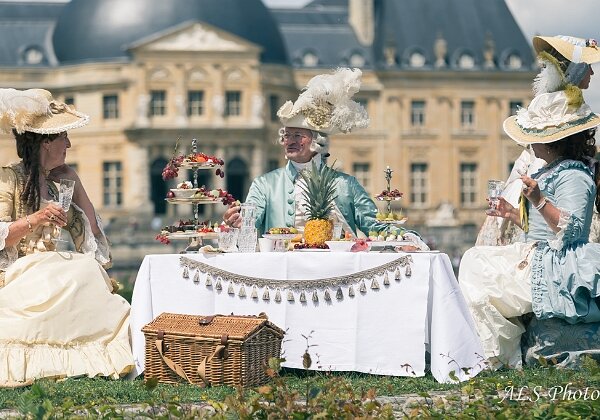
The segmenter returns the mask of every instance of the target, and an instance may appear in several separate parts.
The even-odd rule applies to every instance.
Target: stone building
[[[267,9],[260,0],[74,0],[57,3],[0,1],[0,86],[19,88],[44,87],[92,117],[90,125],[73,133],[67,162],[75,165],[104,218],[135,217],[143,220],[166,213],[166,220],[189,214],[189,210],[165,206],[164,196],[168,187],[159,176],[180,138],[180,151],[187,152],[192,138],[197,138],[199,150],[225,159],[225,179],[203,170],[200,179],[209,186],[225,188],[242,199],[254,177],[284,163],[276,138],[279,125],[275,113],[284,100],[296,98],[299,89],[313,76],[342,65],[363,69],[363,86],[357,97],[366,107],[372,120],[369,129],[333,138],[331,152],[341,169],[356,176],[369,192],[376,194],[385,188],[384,170],[389,165],[394,171],[391,186],[406,193],[401,203],[410,225],[424,230],[440,247],[472,241],[473,229],[483,220],[487,178],[505,178],[520,149],[501,132],[502,120],[529,102],[535,65],[531,49],[503,0],[315,0],[300,9]],[[0,164],[16,158],[11,138],[0,137]],[[223,208],[212,207],[204,211],[217,217]]]

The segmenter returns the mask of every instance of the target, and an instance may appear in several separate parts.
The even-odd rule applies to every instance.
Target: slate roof
[[[393,68],[409,68],[408,57],[414,52],[420,52],[426,59],[424,70],[434,68],[435,59],[434,46],[439,33],[447,42],[446,70],[459,70],[458,59],[462,54],[470,54],[475,60],[475,70],[483,68],[484,59],[483,52],[486,39],[491,39],[494,44],[495,70],[508,70],[506,59],[512,54],[518,55],[522,62],[521,70],[528,71],[534,66],[534,59],[530,45],[522,33],[504,0],[375,0],[375,38],[372,45],[364,47],[360,45],[348,20],[348,0],[315,0],[301,9],[274,9],[273,13],[279,23],[293,66],[305,67],[301,59],[307,51],[318,56],[318,67],[327,67],[347,65],[344,61],[350,51],[360,52],[365,58],[365,68],[390,68],[385,59],[384,52],[386,46],[392,46],[396,49],[397,61]]]

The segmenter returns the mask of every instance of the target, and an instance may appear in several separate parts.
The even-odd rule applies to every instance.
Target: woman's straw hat
[[[50,92],[40,89],[17,90],[13,89],[0,89],[0,131],[9,132],[14,129],[19,133],[26,131],[42,134],[56,134],[84,126],[89,122],[89,116],[77,111],[71,106],[54,100]]]
[[[588,105],[584,103],[579,89],[572,86],[564,90],[541,94],[535,97],[527,108],[522,108],[518,111],[516,116],[511,116],[504,121],[503,128],[507,135],[518,143],[523,145],[539,143],[551,143],[565,138],[571,135],[596,127],[600,125],[600,117],[592,111]]]
[[[549,52],[553,49],[560,53],[563,57],[572,62],[579,63],[581,62],[589,64],[600,62],[600,50],[598,47],[598,42],[594,39],[586,39],[568,36],[559,35],[557,36],[535,36],[533,39],[533,45],[535,50],[538,54],[543,51]]]

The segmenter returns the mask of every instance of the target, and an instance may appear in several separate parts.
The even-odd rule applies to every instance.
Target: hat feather
[[[545,93],[549,93],[564,89],[566,83],[564,74],[557,59],[548,53],[544,51],[538,55],[538,60],[542,67],[540,73],[534,78],[533,87],[533,92],[535,96]]]
[[[31,89],[23,91],[10,88],[6,89],[0,89],[0,129],[8,133],[13,128],[20,133],[25,131],[25,127],[38,117],[50,114],[50,93],[41,89]]]

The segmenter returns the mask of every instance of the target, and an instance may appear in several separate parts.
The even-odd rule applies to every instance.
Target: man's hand
[[[223,221],[230,226],[238,228],[241,227],[241,219],[240,212],[241,206],[240,208],[239,202],[235,202],[226,210],[223,217]]]

